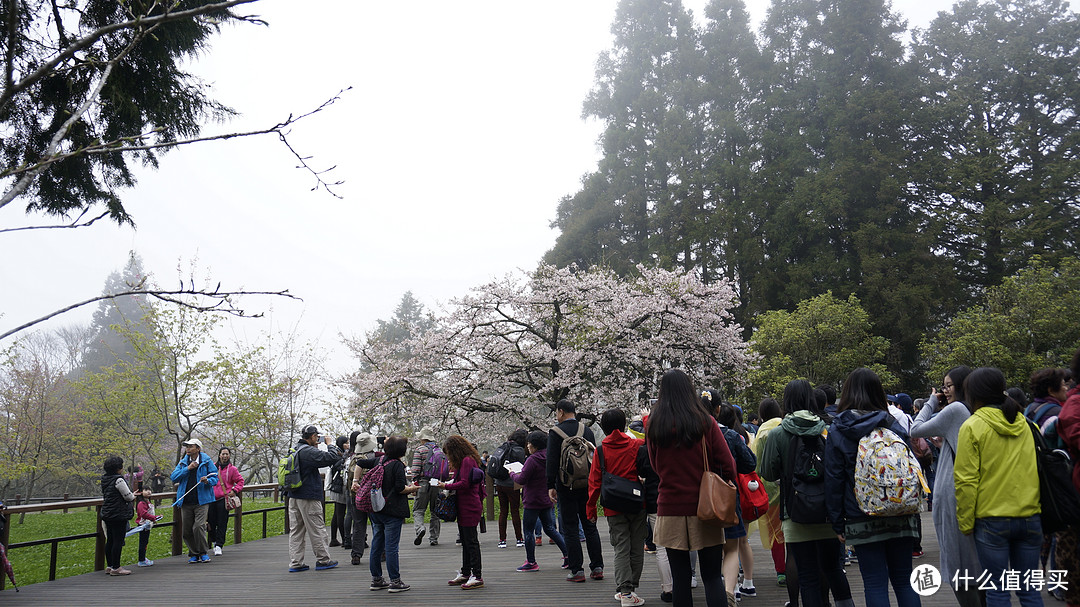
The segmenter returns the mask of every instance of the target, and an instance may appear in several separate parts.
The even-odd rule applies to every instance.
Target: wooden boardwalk
[[[524,548],[497,549],[497,525],[489,522],[488,533],[480,535],[486,588],[466,592],[445,584],[460,564],[460,548],[454,545],[455,525],[444,525],[440,546],[412,546],[411,525],[403,529],[401,568],[403,580],[413,587],[408,593],[370,592],[367,554],[359,567],[349,565],[348,551],[332,547],[331,554],[342,564],[331,570],[288,574],[287,538],[283,536],[226,547],[224,554],[208,564],[188,565],[186,556],[161,559],[151,568],[134,568],[137,543],[129,540],[123,554],[134,574],[124,577],[108,577],[101,571],[27,586],[17,593],[9,587],[0,594],[0,605],[70,606],[165,605],[370,605],[379,607],[396,603],[431,605],[507,606],[511,605],[565,607],[618,604],[612,599],[616,587],[612,578],[575,584],[566,582],[558,548],[546,543],[536,550],[541,572],[519,574],[514,569],[524,561]],[[750,536],[757,566],[754,577],[759,596],[742,598],[742,607],[782,607],[787,599],[786,590],[776,584],[771,561],[755,530]],[[662,605],[655,557],[647,554],[640,592],[649,605]],[[923,513],[925,556],[915,562],[938,565],[938,547],[929,513]],[[857,606],[865,605],[857,564],[846,568]],[[955,605],[951,591],[943,587],[936,595],[923,599],[923,606]],[[614,567],[606,526],[601,522],[601,538],[609,574]],[[701,587],[695,590],[695,604],[706,604]],[[313,567],[314,558],[309,551],[308,561]],[[166,541],[158,536],[151,541]]]

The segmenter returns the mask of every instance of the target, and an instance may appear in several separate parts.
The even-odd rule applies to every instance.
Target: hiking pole
[[[183,495],[173,501],[173,507],[177,507],[187,495],[197,488],[201,481],[186,491]],[[218,472],[213,472],[206,475],[206,477],[214,476],[218,475]]]

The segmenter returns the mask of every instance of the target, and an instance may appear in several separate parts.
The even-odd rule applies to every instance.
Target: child
[[[481,570],[482,565],[477,528],[481,521],[483,499],[486,495],[483,470],[477,467],[480,458],[475,448],[465,438],[458,435],[448,437],[443,447],[443,452],[449,460],[451,468],[456,471],[454,483],[439,483],[440,487],[457,492],[458,508],[458,531],[461,539],[462,551],[462,568],[457,576],[449,581],[449,585],[458,585],[464,590],[478,589],[484,586]]]
[[[148,490],[144,490],[137,494],[136,503],[136,525],[146,527],[139,534],[139,560],[137,564],[140,567],[148,567],[154,565],[154,561],[148,559],[146,553],[151,530],[153,523],[160,521],[164,517],[160,515],[156,515],[154,504],[147,499],[152,493]]]

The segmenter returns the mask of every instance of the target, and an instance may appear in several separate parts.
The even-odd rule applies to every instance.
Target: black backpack
[[[524,450],[518,444],[511,441],[506,441],[495,450],[493,454],[489,457],[486,471],[487,475],[498,481],[506,481],[510,480],[510,471],[505,467],[506,463],[523,461]]]
[[[1044,533],[1048,534],[1063,530],[1075,525],[1080,521],[1080,495],[1072,481],[1072,462],[1068,453],[1063,450],[1053,450],[1048,447],[1037,425],[1029,422],[1034,441],[1040,486],[1041,523]]]
[[[825,468],[824,461],[825,439],[820,435],[807,436],[792,435],[789,445],[789,466],[790,474],[785,502],[788,518],[796,523],[809,524],[823,523],[827,522],[825,498]]]

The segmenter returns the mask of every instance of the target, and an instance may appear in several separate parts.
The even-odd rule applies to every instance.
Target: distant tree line
[[[771,310],[795,310],[799,303],[830,292],[843,301],[854,294],[868,315],[872,333],[888,340],[883,362],[904,387],[924,386],[929,363],[919,345],[963,309],[982,304],[987,289],[1020,272],[1036,254],[1047,269],[1080,256],[1075,234],[1080,216],[1080,44],[1080,18],[1059,0],[960,1],[922,30],[912,30],[881,0],[775,0],[756,33],[740,0],[712,0],[700,26],[678,0],[622,0],[613,21],[614,46],[598,59],[596,85],[584,104],[584,115],[603,121],[602,157],[577,191],[561,200],[553,225],[562,232],[544,260],[559,266],[603,266],[631,276],[639,265],[698,270],[706,282],[727,279],[737,291],[736,317],[750,337],[759,315]]]

